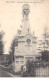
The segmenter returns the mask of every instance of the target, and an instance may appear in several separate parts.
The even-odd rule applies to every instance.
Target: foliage
[[[11,45],[9,52],[10,54],[10,60],[8,61],[12,62],[14,60],[14,56],[15,46],[17,46],[18,45],[17,38],[15,37],[12,42]]]
[[[49,51],[45,50],[47,51],[44,51],[40,54],[42,54],[42,57],[41,57],[43,61],[44,61],[48,62],[49,60]]]
[[[26,70],[27,71],[23,72],[23,77],[32,77],[30,76],[35,77],[35,71],[36,67],[35,66],[34,61],[30,61],[29,58],[26,63]]]
[[[39,46],[38,44],[39,48],[38,46],[39,53],[40,52],[44,51],[49,50],[49,38],[48,29],[49,28],[45,27],[43,33],[42,39],[40,40],[39,41]]]
[[[4,31],[0,32],[0,54],[1,56],[4,52],[4,50],[3,47],[4,49],[3,38],[4,32],[2,32]]]

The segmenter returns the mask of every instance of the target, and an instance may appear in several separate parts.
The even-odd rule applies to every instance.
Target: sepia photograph
[[[0,0],[0,77],[49,77],[49,0]]]

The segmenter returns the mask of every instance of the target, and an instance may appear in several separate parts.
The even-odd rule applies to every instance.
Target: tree
[[[4,52],[4,48],[3,39],[4,32],[2,30],[0,33],[0,54],[1,56]]]
[[[41,41],[40,39],[39,46],[39,50],[40,52],[43,51],[49,50],[49,41],[48,28],[46,27],[44,28],[43,37]]]
[[[21,75],[24,77],[35,77],[37,75],[35,73],[36,69],[34,61],[30,61],[29,58],[26,63],[26,71]]]
[[[10,55],[10,60],[8,60],[12,63],[13,60],[14,62],[14,58],[15,46],[18,46],[18,42],[17,37],[14,37],[13,42],[12,40],[11,46],[9,51]]]
[[[48,62],[49,60],[49,51],[44,51],[40,54],[42,54],[42,60]]]
[[[44,39],[40,40],[39,48],[39,52],[40,52],[42,56],[41,55],[42,60],[47,61],[48,61],[49,51],[49,41],[48,28],[46,26],[44,29],[43,38]]]

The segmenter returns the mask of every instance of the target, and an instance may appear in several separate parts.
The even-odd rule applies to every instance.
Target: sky
[[[14,37],[17,33],[17,30],[20,29],[20,25],[22,25],[22,17],[23,19],[22,14],[22,7],[24,4],[28,4],[30,7],[30,12],[29,16],[30,26],[32,32],[32,34],[34,30],[35,34],[38,38],[39,39],[41,39],[43,32],[43,30],[45,26],[48,27],[49,30],[49,0],[24,0],[26,1],[22,0],[0,0],[0,31],[4,31],[5,33],[3,40],[4,38],[4,53],[7,54],[8,54],[11,44],[12,41]]]

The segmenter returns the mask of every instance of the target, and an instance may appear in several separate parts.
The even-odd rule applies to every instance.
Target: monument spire
[[[28,28],[30,32],[30,27],[29,18],[30,6],[28,4],[24,4],[22,8],[23,20],[22,24],[22,28],[23,34],[27,34],[28,32]]]
[[[25,17],[27,21],[27,19],[30,11],[29,7],[30,8],[28,4],[24,4],[26,5],[23,5],[22,9],[24,10],[22,12],[23,16],[23,20]]]

